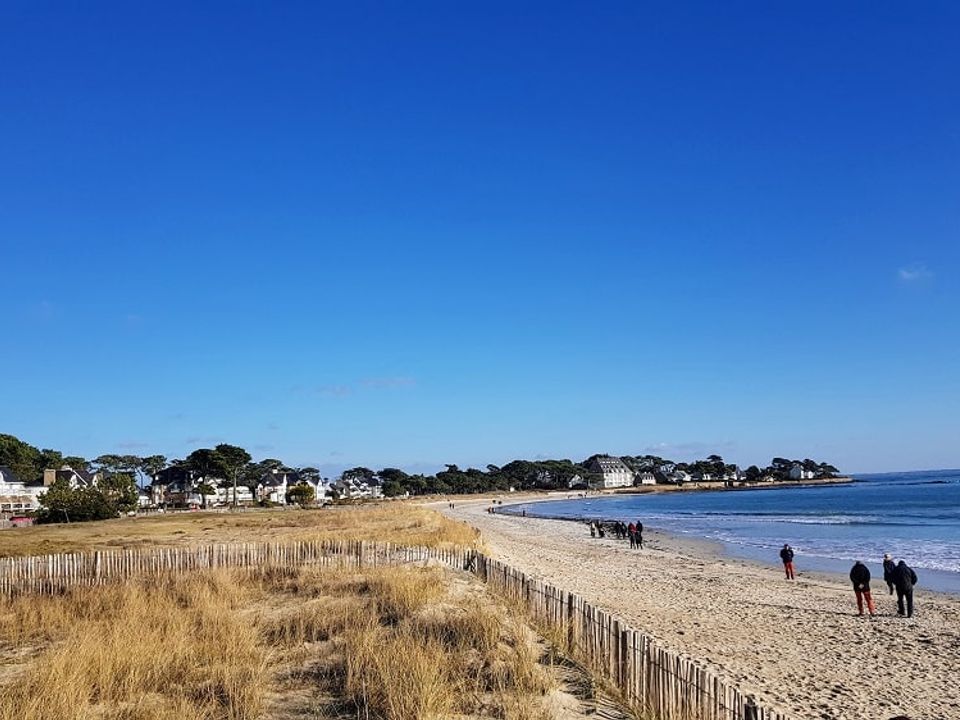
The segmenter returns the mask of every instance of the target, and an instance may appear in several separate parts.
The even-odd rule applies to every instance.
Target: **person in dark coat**
[[[918,580],[916,573],[901,559],[892,573],[893,582],[897,593],[898,615],[901,616],[912,617],[913,613],[913,589]],[[906,601],[906,614],[905,612],[904,601]]]
[[[883,562],[884,578],[884,582],[888,585],[889,594],[892,595],[894,591],[893,573],[896,565],[890,554],[884,554]]]
[[[856,561],[850,572],[849,576],[854,588],[858,610],[858,615],[863,616],[864,599],[871,617],[875,615],[875,610],[869,585],[871,577],[869,569],[861,561]]]
[[[793,563],[794,555],[794,550],[787,544],[784,545],[779,554],[784,566],[786,577],[789,580],[795,579],[795,575]]]

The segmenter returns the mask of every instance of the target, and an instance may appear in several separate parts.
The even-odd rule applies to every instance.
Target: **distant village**
[[[91,461],[32,446],[11,435],[0,435],[0,519],[9,526],[33,521],[62,522],[114,516],[127,513],[251,506],[319,505],[336,501],[356,501],[424,495],[541,490],[610,490],[659,485],[718,487],[835,478],[838,468],[822,461],[775,458],[764,468],[754,465],[743,469],[715,454],[694,462],[677,462],[653,455],[627,456],[596,454],[579,463],[566,460],[516,460],[503,466],[488,465],[483,470],[450,465],[433,475],[409,474],[395,467],[375,471],[361,466],[347,470],[334,479],[322,477],[317,467],[290,467],[275,458],[255,462],[244,449],[226,444],[196,450],[184,459],[167,460],[164,456],[103,455]]]

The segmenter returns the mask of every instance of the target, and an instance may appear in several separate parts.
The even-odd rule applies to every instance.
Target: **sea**
[[[532,516],[568,519],[640,520],[645,527],[716,541],[730,555],[778,566],[780,548],[787,542],[795,549],[797,569],[847,574],[855,559],[865,562],[882,588],[882,557],[885,552],[905,561],[919,574],[921,587],[960,595],[960,469],[859,475],[850,483],[800,487],[743,488],[711,491],[588,497],[513,505],[502,510]]]

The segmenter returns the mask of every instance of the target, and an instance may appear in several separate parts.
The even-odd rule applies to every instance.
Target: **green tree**
[[[49,449],[42,449],[40,458],[41,470],[52,469],[59,470],[64,464],[64,459],[62,454],[60,451]]]
[[[374,478],[375,473],[370,469],[362,466],[346,470],[341,474],[341,478],[345,480],[358,480],[369,481]]]
[[[830,478],[835,477],[839,472],[838,468],[831,464],[825,462],[821,462],[818,467],[818,473],[821,477]]]
[[[206,480],[213,478],[221,478],[226,479],[226,468],[221,457],[215,450],[207,448],[200,448],[190,453],[185,459],[183,464],[197,475]]]
[[[240,447],[227,444],[220,444],[215,447],[215,452],[227,473],[227,477],[232,479],[233,487],[233,506],[237,507],[237,484],[240,473],[243,469],[252,459],[251,455],[247,451]]]
[[[142,460],[139,456],[133,455],[122,455],[119,459],[119,467],[121,472],[127,473],[135,476],[141,473],[140,465],[141,467]]]
[[[162,455],[154,455],[145,457],[140,460],[139,471],[151,479],[160,472],[167,466],[167,458]]]
[[[105,497],[114,510],[121,513],[136,510],[138,505],[138,490],[132,475],[128,473],[115,473],[103,477],[99,484],[99,490]]]
[[[207,496],[215,494],[216,490],[213,485],[205,481],[196,486],[196,490],[201,496],[202,505],[203,509],[207,509],[207,502],[206,500]]]
[[[12,435],[0,434],[0,466],[7,466],[21,480],[25,482],[32,482],[37,480],[42,476],[41,457],[41,451]]]
[[[76,471],[88,472],[90,467],[89,461],[82,457],[78,456],[67,456],[62,458],[62,465],[67,466]]]
[[[37,521],[43,523],[76,522],[109,519],[117,516],[117,508],[106,493],[100,487],[71,488],[66,480],[59,480],[38,498],[41,506],[37,514]],[[128,479],[132,486],[132,479]]]
[[[122,471],[124,463],[122,457],[116,454],[104,454],[95,458],[92,462],[105,476],[117,473]]]
[[[297,473],[303,481],[312,483],[315,485],[320,482],[321,478],[319,469],[317,468],[308,466],[308,467],[297,468]]]
[[[403,484],[394,480],[385,480],[382,486],[382,490],[385,497],[396,497],[404,495],[406,491]]]
[[[310,504],[315,500],[316,494],[314,487],[305,483],[300,483],[289,489],[287,493],[287,498],[288,502],[293,502],[302,506]]]

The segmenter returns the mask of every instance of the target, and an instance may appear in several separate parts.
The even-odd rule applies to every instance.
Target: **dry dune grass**
[[[99,716],[114,718],[152,718],[179,717],[244,719],[257,717],[262,705],[261,689],[268,677],[268,648],[260,643],[257,630],[243,620],[239,612],[250,594],[226,572],[145,580],[97,589],[80,589],[60,597],[20,598],[5,607],[0,624],[4,637],[17,637],[22,642],[45,639],[26,668],[0,689],[0,720],[76,719]]]
[[[0,606],[0,720],[173,720],[243,720],[255,718],[330,717],[346,716],[391,720],[423,720],[459,714],[482,718],[541,718],[543,698],[556,685],[549,668],[542,664],[542,643],[472,580],[435,567],[400,567],[357,570],[312,568],[228,570],[136,580],[95,589],[77,589],[57,597],[21,597]],[[314,698],[311,713],[295,712],[287,705],[298,692]]]
[[[0,557],[57,553],[131,547],[186,545],[200,543],[312,538],[352,540],[372,540],[412,545],[472,545],[478,541],[479,534],[467,524],[452,520],[430,509],[407,502],[391,502],[374,505],[342,506],[311,510],[287,509],[253,509],[235,513],[223,512],[180,513],[94,522],[38,526],[0,532]]]

